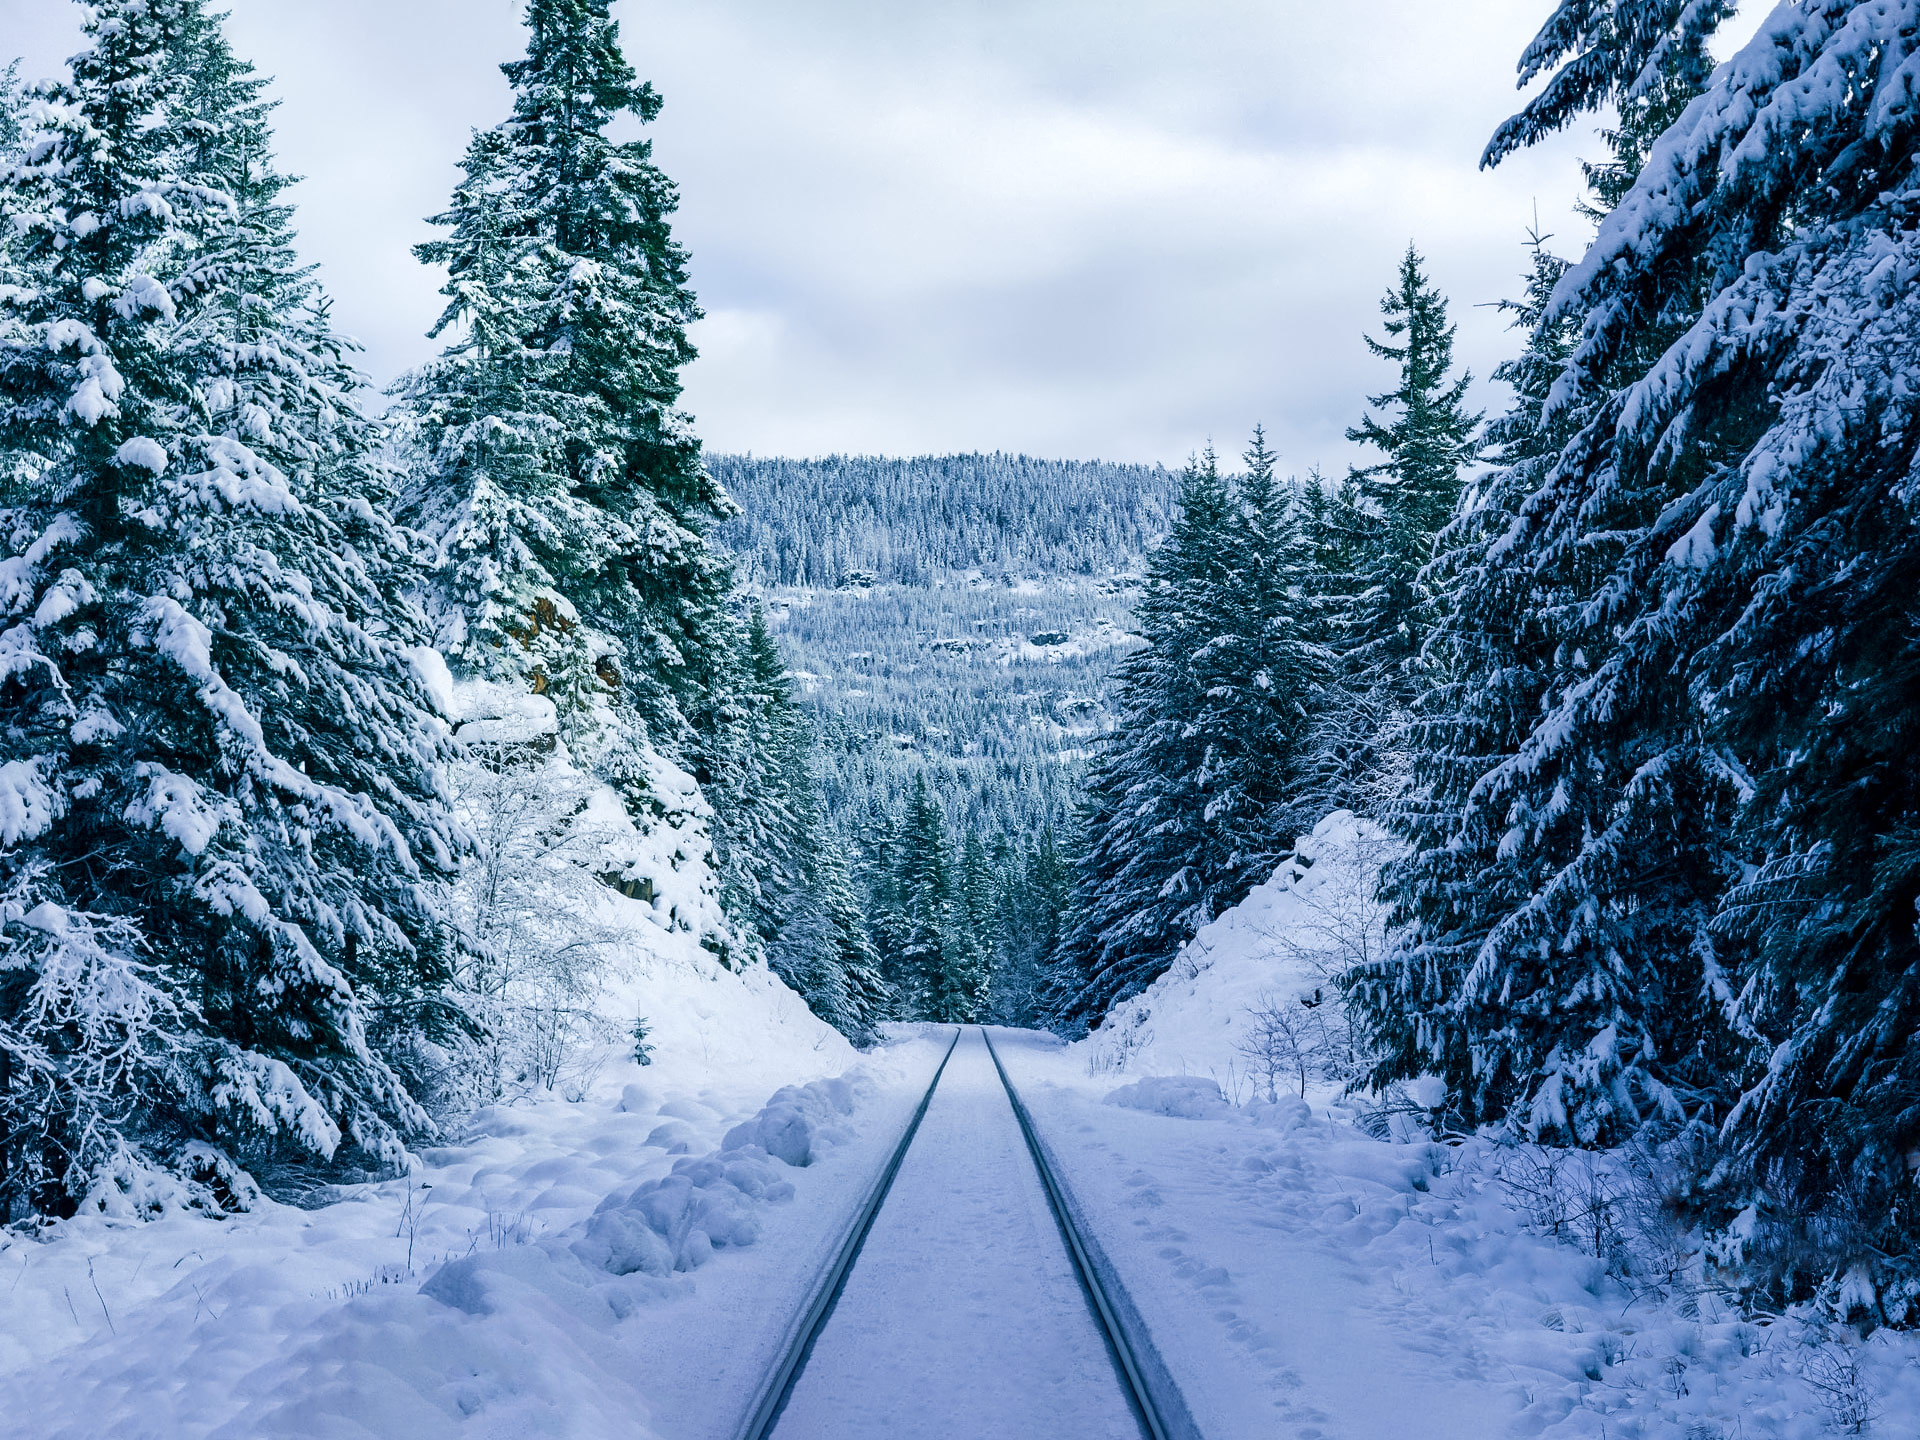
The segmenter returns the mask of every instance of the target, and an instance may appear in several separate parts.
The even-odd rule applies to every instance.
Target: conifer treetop
[[[1515,151],[1531,145],[1560,130],[1580,116],[1613,101],[1632,101],[1659,84],[1661,75],[1684,71],[1697,85],[1711,66],[1705,46],[1722,23],[1735,12],[1739,0],[1563,0],[1519,58],[1517,83],[1522,89],[1552,71],[1545,89],[1498,129],[1480,159],[1483,168],[1491,168]]]
[[[1410,243],[1400,263],[1396,281],[1380,301],[1386,341],[1362,336],[1371,353],[1400,367],[1399,382],[1394,389],[1368,397],[1369,407],[1388,413],[1385,423],[1370,413],[1347,431],[1347,440],[1379,449],[1386,458],[1374,464],[1349,471],[1363,493],[1382,502],[1391,489],[1406,492],[1419,512],[1406,514],[1406,522],[1431,534],[1445,521],[1446,513],[1427,513],[1436,503],[1451,509],[1452,493],[1428,495],[1429,490],[1451,491],[1461,467],[1479,458],[1471,433],[1482,417],[1465,409],[1465,397],[1473,381],[1469,371],[1453,376],[1455,325],[1449,323],[1447,300],[1428,280],[1418,250]],[[1391,508],[1405,509],[1404,500]]]

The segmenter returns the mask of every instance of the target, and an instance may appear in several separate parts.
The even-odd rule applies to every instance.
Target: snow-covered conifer
[[[810,838],[804,883],[790,894],[768,949],[768,964],[805,999],[814,1013],[861,1046],[874,1041],[877,1024],[887,1017],[893,999],[882,974],[880,957],[872,943],[845,849],[839,839],[822,824]]]
[[[345,1145],[382,1164],[402,1159],[405,1136],[431,1128],[395,1063],[447,974],[448,938],[434,886],[458,847],[434,770],[446,738],[406,649],[417,631],[396,598],[404,555],[368,495],[378,490],[374,432],[355,407],[353,372],[309,281],[293,263],[256,80],[233,59],[199,0],[112,0],[92,9],[70,80],[41,94],[21,159],[0,182],[0,208],[17,232],[0,336],[0,443],[7,451],[4,672],[9,820],[0,859],[18,903],[6,924],[34,931],[3,995],[15,1037],[58,1014],[32,997],[74,993],[55,974],[120,968],[95,1017],[128,1056],[143,1048],[165,1064],[115,1103],[112,1156],[46,1127],[30,1137],[8,1116],[14,1152],[38,1146],[46,1172],[35,1205],[69,1208],[134,1147],[235,1199],[228,1154],[334,1156]]]
[[[1174,532],[1153,557],[1138,619],[1146,643],[1118,671],[1120,722],[1092,763],[1073,923],[1057,954],[1052,1019],[1063,1026],[1083,1026],[1158,976],[1191,934],[1267,876],[1285,850],[1300,740],[1325,669],[1323,649],[1312,642],[1299,602],[1303,550],[1289,488],[1275,481],[1273,456],[1257,433],[1238,484],[1223,476],[1211,451],[1187,468]]]
[[[421,457],[405,516],[430,536],[438,554],[429,595],[444,649],[462,667],[610,705],[615,731],[601,737],[601,770],[616,781],[638,770],[623,753],[644,742],[692,764],[695,726],[730,641],[728,570],[702,532],[732,507],[702,466],[699,444],[679,409],[680,371],[694,356],[686,332],[699,313],[686,281],[686,260],[668,225],[678,197],[651,157],[651,142],[609,134],[622,118],[651,121],[662,102],[625,61],[608,0],[529,0],[527,56],[502,67],[514,89],[511,117],[473,137],[450,208],[434,220],[450,233],[417,248],[422,261],[447,267],[446,309],[434,333],[452,337],[444,356],[402,383],[404,401]]]
[[[953,897],[953,862],[948,829],[938,800],[927,783],[924,773],[917,773],[908,806],[886,851],[892,875],[883,893],[887,905],[882,915],[883,957],[888,968],[890,984],[904,1014],[913,1018],[943,1018],[933,1011],[939,998],[949,936],[949,911]]]
[[[1398,383],[1393,390],[1369,397],[1370,413],[1346,433],[1349,440],[1378,450],[1383,459],[1351,470],[1347,483],[1353,502],[1368,517],[1364,545],[1348,617],[1350,663],[1383,678],[1418,652],[1423,622],[1418,575],[1432,554],[1434,536],[1450,521],[1463,484],[1462,471],[1479,457],[1475,434],[1481,418],[1465,405],[1472,376],[1454,371],[1452,346],[1458,328],[1449,323],[1447,302],[1424,274],[1422,257],[1409,245],[1394,284],[1380,302],[1387,340],[1363,337],[1371,353],[1398,366]]]
[[[1332,486],[1316,477],[1303,494],[1301,524],[1308,560],[1302,575],[1308,632],[1334,656],[1325,697],[1315,706],[1290,816],[1302,833],[1335,808],[1378,814],[1404,782],[1404,732],[1407,707],[1421,687],[1419,652],[1432,617],[1431,592],[1421,584],[1421,570],[1433,556],[1434,538],[1451,518],[1463,487],[1463,473],[1479,456],[1478,416],[1465,406],[1471,376],[1455,371],[1447,301],[1428,279],[1421,256],[1410,245],[1381,304],[1386,340],[1363,337],[1371,352],[1397,366],[1395,388],[1368,398],[1371,409],[1346,437],[1380,452],[1375,464],[1352,468],[1344,483]]]
[[[1503,562],[1564,591],[1553,633],[1555,668],[1532,728],[1514,752],[1486,756],[1470,802],[1501,830],[1497,853],[1522,883],[1478,922],[1485,927],[1415,1021],[1425,1053],[1460,1081],[1495,1061],[1487,1110],[1515,1101],[1540,1129],[1599,1135],[1673,1107],[1723,1122],[1740,1162],[1722,1170],[1776,1217],[1808,1216],[1801,1274],[1866,1266],[1891,1279],[1911,1253],[1912,1081],[1920,1066],[1914,901],[1920,890],[1914,771],[1920,536],[1913,512],[1920,290],[1911,41],[1920,13],[1911,1],[1789,0],[1658,137],[1585,256],[1558,281],[1541,326],[1576,320],[1580,333],[1543,406],[1542,424],[1572,430],[1521,501]],[[1623,1030],[1603,997],[1645,989],[1633,1008],[1667,1005],[1699,1021]],[[1544,70],[1568,52],[1588,6],[1566,3],[1526,62]],[[1616,46],[1601,68],[1618,95],[1654,74],[1652,47]],[[1425,901],[1403,967],[1422,967],[1417,941],[1448,923]],[[1537,1023],[1575,998],[1565,1023]]]
[[[970,828],[963,842],[955,871],[940,965],[936,978],[932,1018],[954,1023],[970,1023],[981,1019],[989,1002],[996,955],[994,925],[997,882],[987,851],[978,831]]]

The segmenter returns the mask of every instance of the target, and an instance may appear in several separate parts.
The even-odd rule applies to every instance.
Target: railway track
[[[1037,1433],[1006,1426],[969,1405],[967,1416],[956,1412],[969,1386],[986,1386],[998,1377],[934,1373],[962,1362],[939,1343],[889,1363],[857,1353],[876,1329],[890,1341],[902,1343],[897,1332],[911,1324],[864,1314],[853,1332],[840,1336],[833,1322],[877,1224],[887,1214],[885,1254],[871,1255],[858,1308],[899,1303],[893,1292],[912,1289],[916,1296],[923,1277],[949,1289],[966,1279],[981,1285],[993,1255],[967,1253],[967,1223],[977,1223],[979,1213],[1016,1219],[1021,1205],[999,1197],[983,1211],[976,1204],[973,1222],[965,1221],[923,1195],[887,1209],[965,1030],[957,1029],[924,1096],[786,1333],[778,1361],[765,1377],[736,1433],[738,1440],[801,1440],[805,1434],[893,1434],[902,1422],[897,1415],[878,1428],[858,1415],[836,1416],[831,1430],[822,1430],[823,1393],[838,1387],[840,1402],[850,1399],[847,1354],[836,1355],[832,1374],[807,1381],[814,1391],[797,1421],[789,1414],[796,1393],[823,1338],[839,1335],[839,1351],[853,1346],[861,1375],[879,1386],[913,1387],[925,1434],[980,1435]],[[1081,1347],[1080,1367],[1070,1382],[1055,1378],[1029,1419],[1050,1433],[1059,1433],[1060,1383],[1086,1387],[1087,1367],[1103,1346],[1122,1403],[1102,1394],[1070,1406],[1091,1435],[1137,1434],[1146,1440],[1201,1440],[1181,1396],[1147,1336],[1141,1320],[1086,1225],[984,1027],[976,1031],[1004,1097],[993,1114],[982,1109],[981,1086],[992,1084],[971,1042],[959,1072],[963,1092],[943,1103],[960,1114],[956,1133],[930,1143],[949,1152],[913,1156],[921,1167],[986,1162],[996,1153],[1004,1166],[1015,1156],[1025,1156],[1043,1192],[1067,1265],[1055,1257],[1020,1272],[1023,1292],[998,1295],[1003,1315],[981,1318],[1015,1328],[1038,1323],[1042,1342],[1084,1323],[1062,1315],[1058,1288],[1069,1270],[1098,1336]],[[990,1130],[1004,1130],[1009,1107],[1020,1143]],[[1005,1176],[1008,1186],[1032,1188],[1032,1178]],[[920,1304],[938,1306],[940,1290]],[[991,1247],[994,1237],[976,1240],[976,1247]]]

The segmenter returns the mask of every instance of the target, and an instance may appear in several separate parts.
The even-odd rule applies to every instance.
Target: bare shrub
[[[1538,1233],[1572,1241],[1596,1257],[1616,1262],[1624,1243],[1621,1222],[1622,1190],[1604,1155],[1518,1143],[1502,1154],[1496,1174],[1503,1189]]]
[[[1840,1433],[1859,1434],[1866,1432],[1879,1414],[1878,1395],[1862,1368],[1857,1350],[1852,1345],[1828,1342],[1812,1349],[1800,1366],[1801,1377],[1813,1391],[1826,1410],[1830,1427]]]
[[[597,788],[590,779],[523,746],[476,746],[451,778],[455,811],[475,842],[475,853],[455,888],[455,906],[469,945],[455,980],[468,1012],[479,1019],[479,1034],[453,1064],[458,1072],[447,1089],[466,1104],[486,1104],[542,1091],[580,1098],[620,1037],[620,1027],[597,1012],[601,978],[617,936],[595,918],[608,897],[599,873],[616,832],[592,813]]]
[[[1236,1050],[1246,1061],[1257,1091],[1270,1103],[1276,1101],[1283,1082],[1305,1099],[1310,1069],[1319,1069],[1320,1058],[1314,1037],[1305,1021],[1305,1013],[1297,1003],[1289,1003],[1265,993],[1250,1014],[1248,1023]]]

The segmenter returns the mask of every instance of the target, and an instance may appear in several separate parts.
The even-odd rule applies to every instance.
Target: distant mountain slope
[[[1106,696],[1116,663],[1138,644],[1132,621],[1148,555],[1167,531],[1177,479],[1161,467],[1050,461],[995,454],[904,459],[840,457],[808,461],[717,456],[708,464],[746,512],[720,532],[777,635],[797,693],[813,713],[816,772],[827,813],[848,843],[882,965],[910,992],[922,961],[909,932],[930,888],[947,887],[940,949],[989,957],[991,1013],[1010,1024],[1032,1022],[1040,964],[1067,897],[1060,853],[1073,842],[1088,753],[1116,721]],[[950,863],[944,879],[915,868],[906,823],[922,779],[944,813]]]
[[[707,463],[745,512],[719,532],[749,585],[761,595],[802,695],[815,708],[826,799],[856,845],[885,829],[919,773],[927,775],[955,827],[1018,841],[1067,818],[1078,797],[1082,762],[1091,739],[1112,726],[1104,695],[1112,665],[1132,646],[1131,616],[1147,554],[1168,526],[1177,477],[1160,466],[1047,460],[998,453],[902,459],[840,455],[814,461],[715,455]]]
[[[901,459],[849,455],[797,460],[718,455],[708,457],[708,467],[745,511],[721,529],[718,537],[737,556],[745,579],[767,587],[835,588],[847,584],[923,586],[976,571],[996,577],[1091,577],[1132,570],[1168,527],[1177,477],[1162,466],[1051,460],[998,453]]]
[[[1129,629],[1136,588],[1118,579],[1095,582],[1048,577],[1011,586],[989,583],[768,592],[770,612],[801,693],[815,709],[827,803],[855,835],[871,831],[877,817],[895,814],[921,771],[946,802],[951,823],[1017,839],[1064,820],[1078,799],[1081,763],[1090,740],[1110,725],[1103,694],[1113,662],[1134,643]]]

